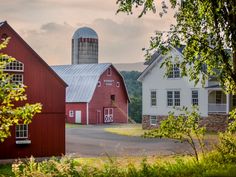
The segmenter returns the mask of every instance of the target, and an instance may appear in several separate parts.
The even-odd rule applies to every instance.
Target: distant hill
[[[144,65],[144,62],[138,62],[136,63],[115,63],[114,66],[120,71],[137,71],[141,72],[148,66]]]

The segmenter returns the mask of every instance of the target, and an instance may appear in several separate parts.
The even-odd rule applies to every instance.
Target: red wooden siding
[[[67,103],[66,106],[66,112],[67,122],[71,123],[75,123],[75,112],[76,110],[80,110],[81,112],[81,124],[87,124],[86,115],[86,104],[88,103]],[[74,111],[74,115],[73,117],[69,117],[69,112],[70,110]]]
[[[32,155],[36,157],[43,156],[58,156],[65,153],[65,89],[66,85],[51,69],[19,36],[8,24],[4,24],[0,29],[0,38],[5,33],[12,38],[4,52],[14,57],[18,60],[24,63],[24,84],[27,85],[26,93],[28,98],[27,102],[32,103],[40,102],[43,106],[42,113],[35,116],[32,123],[29,126],[29,139],[31,140],[31,144],[27,145],[16,145],[15,132],[15,127],[12,128],[12,135],[10,138],[6,139],[4,143],[0,143],[0,158],[6,158],[29,157]]]
[[[127,111],[128,101],[128,97],[126,91],[125,86],[121,77],[117,71],[112,66],[111,71],[111,76],[108,76],[107,71],[104,72],[101,76],[99,80],[101,82],[101,86],[96,88],[93,96],[92,99],[89,104],[89,123],[91,124],[104,123],[97,120],[97,110],[101,111],[102,120],[103,122],[104,108],[113,108],[113,117],[114,123],[127,123],[128,121],[128,115]],[[106,85],[104,81],[106,80],[113,80],[112,85]],[[115,95],[115,101],[113,104],[111,100],[111,95]],[[120,83],[120,87],[117,87],[116,84],[118,82]]]

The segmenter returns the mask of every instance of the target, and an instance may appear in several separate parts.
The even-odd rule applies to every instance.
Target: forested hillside
[[[137,71],[121,71],[121,73],[124,78],[128,91],[130,99],[129,110],[129,117],[133,119],[135,122],[140,123],[141,123],[142,117],[142,97],[141,99],[142,94],[141,83],[136,80],[141,73]]]

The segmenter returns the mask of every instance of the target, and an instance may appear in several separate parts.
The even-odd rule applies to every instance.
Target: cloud
[[[22,32],[23,36],[23,37],[32,47],[43,59],[51,65],[62,64],[69,64],[70,62],[71,37],[74,29],[72,26],[66,23],[62,24],[51,23],[47,23],[47,24],[42,25],[40,29],[38,30],[34,30],[26,31]]]

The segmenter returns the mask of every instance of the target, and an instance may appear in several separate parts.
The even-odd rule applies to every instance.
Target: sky
[[[128,15],[124,13],[120,13],[116,14],[118,7],[115,0],[0,0],[0,20],[5,22],[5,19],[35,51],[50,65],[71,64],[71,39],[76,29],[86,26],[92,28],[97,32],[99,39],[99,63],[127,63],[144,62],[144,56],[145,52],[141,48],[148,48],[150,37],[154,35],[155,30],[168,30],[170,25],[174,23],[175,21],[171,12],[161,18],[158,14],[149,13],[145,16],[138,19],[139,11],[135,11],[133,15]]]

